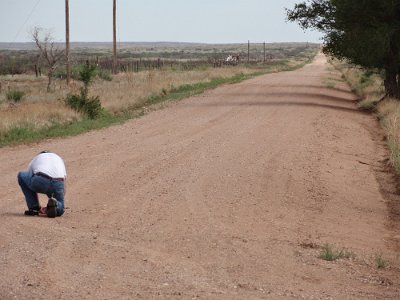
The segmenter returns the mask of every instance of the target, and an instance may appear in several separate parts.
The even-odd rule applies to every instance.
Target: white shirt
[[[54,153],[41,153],[34,158],[30,163],[28,167],[28,171],[34,174],[40,172],[45,174],[53,178],[66,178],[67,174],[64,162],[61,157]]]

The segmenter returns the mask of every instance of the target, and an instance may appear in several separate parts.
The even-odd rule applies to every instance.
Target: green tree
[[[102,105],[100,100],[98,96],[90,97],[89,94],[89,87],[93,80],[96,74],[96,66],[91,65],[87,62],[80,70],[78,79],[83,83],[83,88],[82,86],[80,90],[80,94],[68,94],[65,100],[66,105],[77,111],[82,113],[91,119],[95,119],[99,117],[103,111]]]
[[[384,71],[385,77],[385,87],[386,95],[400,100],[400,0],[311,0],[297,4],[292,10],[287,10],[287,20],[297,22],[304,29],[316,29],[324,34],[324,41],[323,52],[340,59],[346,59],[352,63],[370,69]]]

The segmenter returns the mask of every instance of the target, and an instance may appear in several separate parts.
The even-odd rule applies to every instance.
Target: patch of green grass
[[[6,94],[6,96],[7,100],[17,102],[21,101],[25,95],[26,94],[22,91],[17,89],[10,89]]]
[[[355,258],[355,254],[349,250],[343,249],[339,251],[333,249],[332,245],[328,244],[325,244],[322,248],[319,258],[320,258],[327,261],[334,261],[338,259],[343,259],[341,258],[350,259]]]
[[[383,257],[382,254],[377,254],[375,257],[375,262],[376,266],[378,269],[385,268],[387,266],[387,262],[386,261]]]
[[[126,120],[126,116],[117,116],[104,112],[101,116],[96,119],[85,118],[81,120],[63,124],[59,123],[55,123],[46,127],[38,129],[28,123],[26,123],[15,125],[5,132],[0,132],[0,146],[21,144],[22,143],[28,143],[37,142],[44,139],[77,135],[91,130],[104,128],[114,124],[122,122]]]
[[[319,257],[320,258],[327,261],[333,261],[337,259],[338,258],[336,254],[334,252],[331,245],[327,244],[326,243],[323,247]]]

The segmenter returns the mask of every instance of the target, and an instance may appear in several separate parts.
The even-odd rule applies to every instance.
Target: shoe
[[[38,210],[28,209],[30,210],[27,210],[23,213],[27,216],[35,216],[39,215],[39,211]]]
[[[51,218],[55,218],[57,214],[57,200],[53,198],[49,198],[47,205],[47,207],[46,211],[47,217]]]
[[[35,206],[31,209],[26,210],[24,213],[25,215],[30,216],[35,216],[39,215],[40,209],[41,211],[41,206],[39,205],[40,206]]]

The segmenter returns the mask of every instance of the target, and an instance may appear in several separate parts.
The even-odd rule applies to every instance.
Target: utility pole
[[[116,38],[116,0],[113,0],[113,73],[116,74],[117,72],[117,57]]]
[[[264,63],[266,60],[266,44],[264,41]]]
[[[248,64],[250,61],[250,42],[248,39]]]
[[[69,0],[65,0],[65,9],[66,29],[66,77],[67,85],[71,84],[70,83],[71,76],[70,75],[70,47],[69,28]]]

